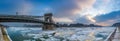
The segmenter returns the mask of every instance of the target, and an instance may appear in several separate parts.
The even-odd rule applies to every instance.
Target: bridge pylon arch
[[[43,24],[43,26],[42,30],[53,30],[54,28],[54,24],[53,26],[54,21],[52,19],[52,15],[53,17],[52,13],[48,13],[44,14],[44,20],[45,22],[49,22],[49,25],[48,23],[46,24],[47,23]]]

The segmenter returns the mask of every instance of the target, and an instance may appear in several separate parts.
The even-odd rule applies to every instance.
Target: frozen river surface
[[[13,41],[103,41],[109,36],[112,31],[114,31],[115,27],[87,27],[83,28],[71,27],[72,28],[68,27],[70,28],[66,27],[58,28],[54,30],[44,31],[43,32],[41,28],[33,27],[34,28],[23,27],[10,27],[8,28],[7,29],[8,33],[10,37]]]

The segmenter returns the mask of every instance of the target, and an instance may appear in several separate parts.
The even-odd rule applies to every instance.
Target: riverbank
[[[7,32],[5,27],[1,25],[0,27],[1,33],[0,31],[1,34],[1,38],[0,36],[1,40],[2,41],[12,41],[9,36]]]
[[[4,41],[2,31],[1,26],[0,29],[0,41]]]

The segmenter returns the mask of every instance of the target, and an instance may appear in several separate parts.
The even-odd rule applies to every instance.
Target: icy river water
[[[13,41],[104,41],[110,34],[115,28],[116,27],[82,27],[84,28],[76,27],[66,27],[56,28],[55,30],[43,31],[42,32],[42,28],[36,27],[31,27],[33,28],[29,27],[10,27],[6,28],[9,35],[12,40]]]

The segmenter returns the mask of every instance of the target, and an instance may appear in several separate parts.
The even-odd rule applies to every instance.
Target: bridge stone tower
[[[52,13],[47,13],[45,14],[44,15],[44,20],[45,22],[49,22],[49,24],[47,23],[45,23],[42,29],[45,30],[53,30],[54,28],[53,22],[54,23],[52,19],[52,15],[53,17]]]

